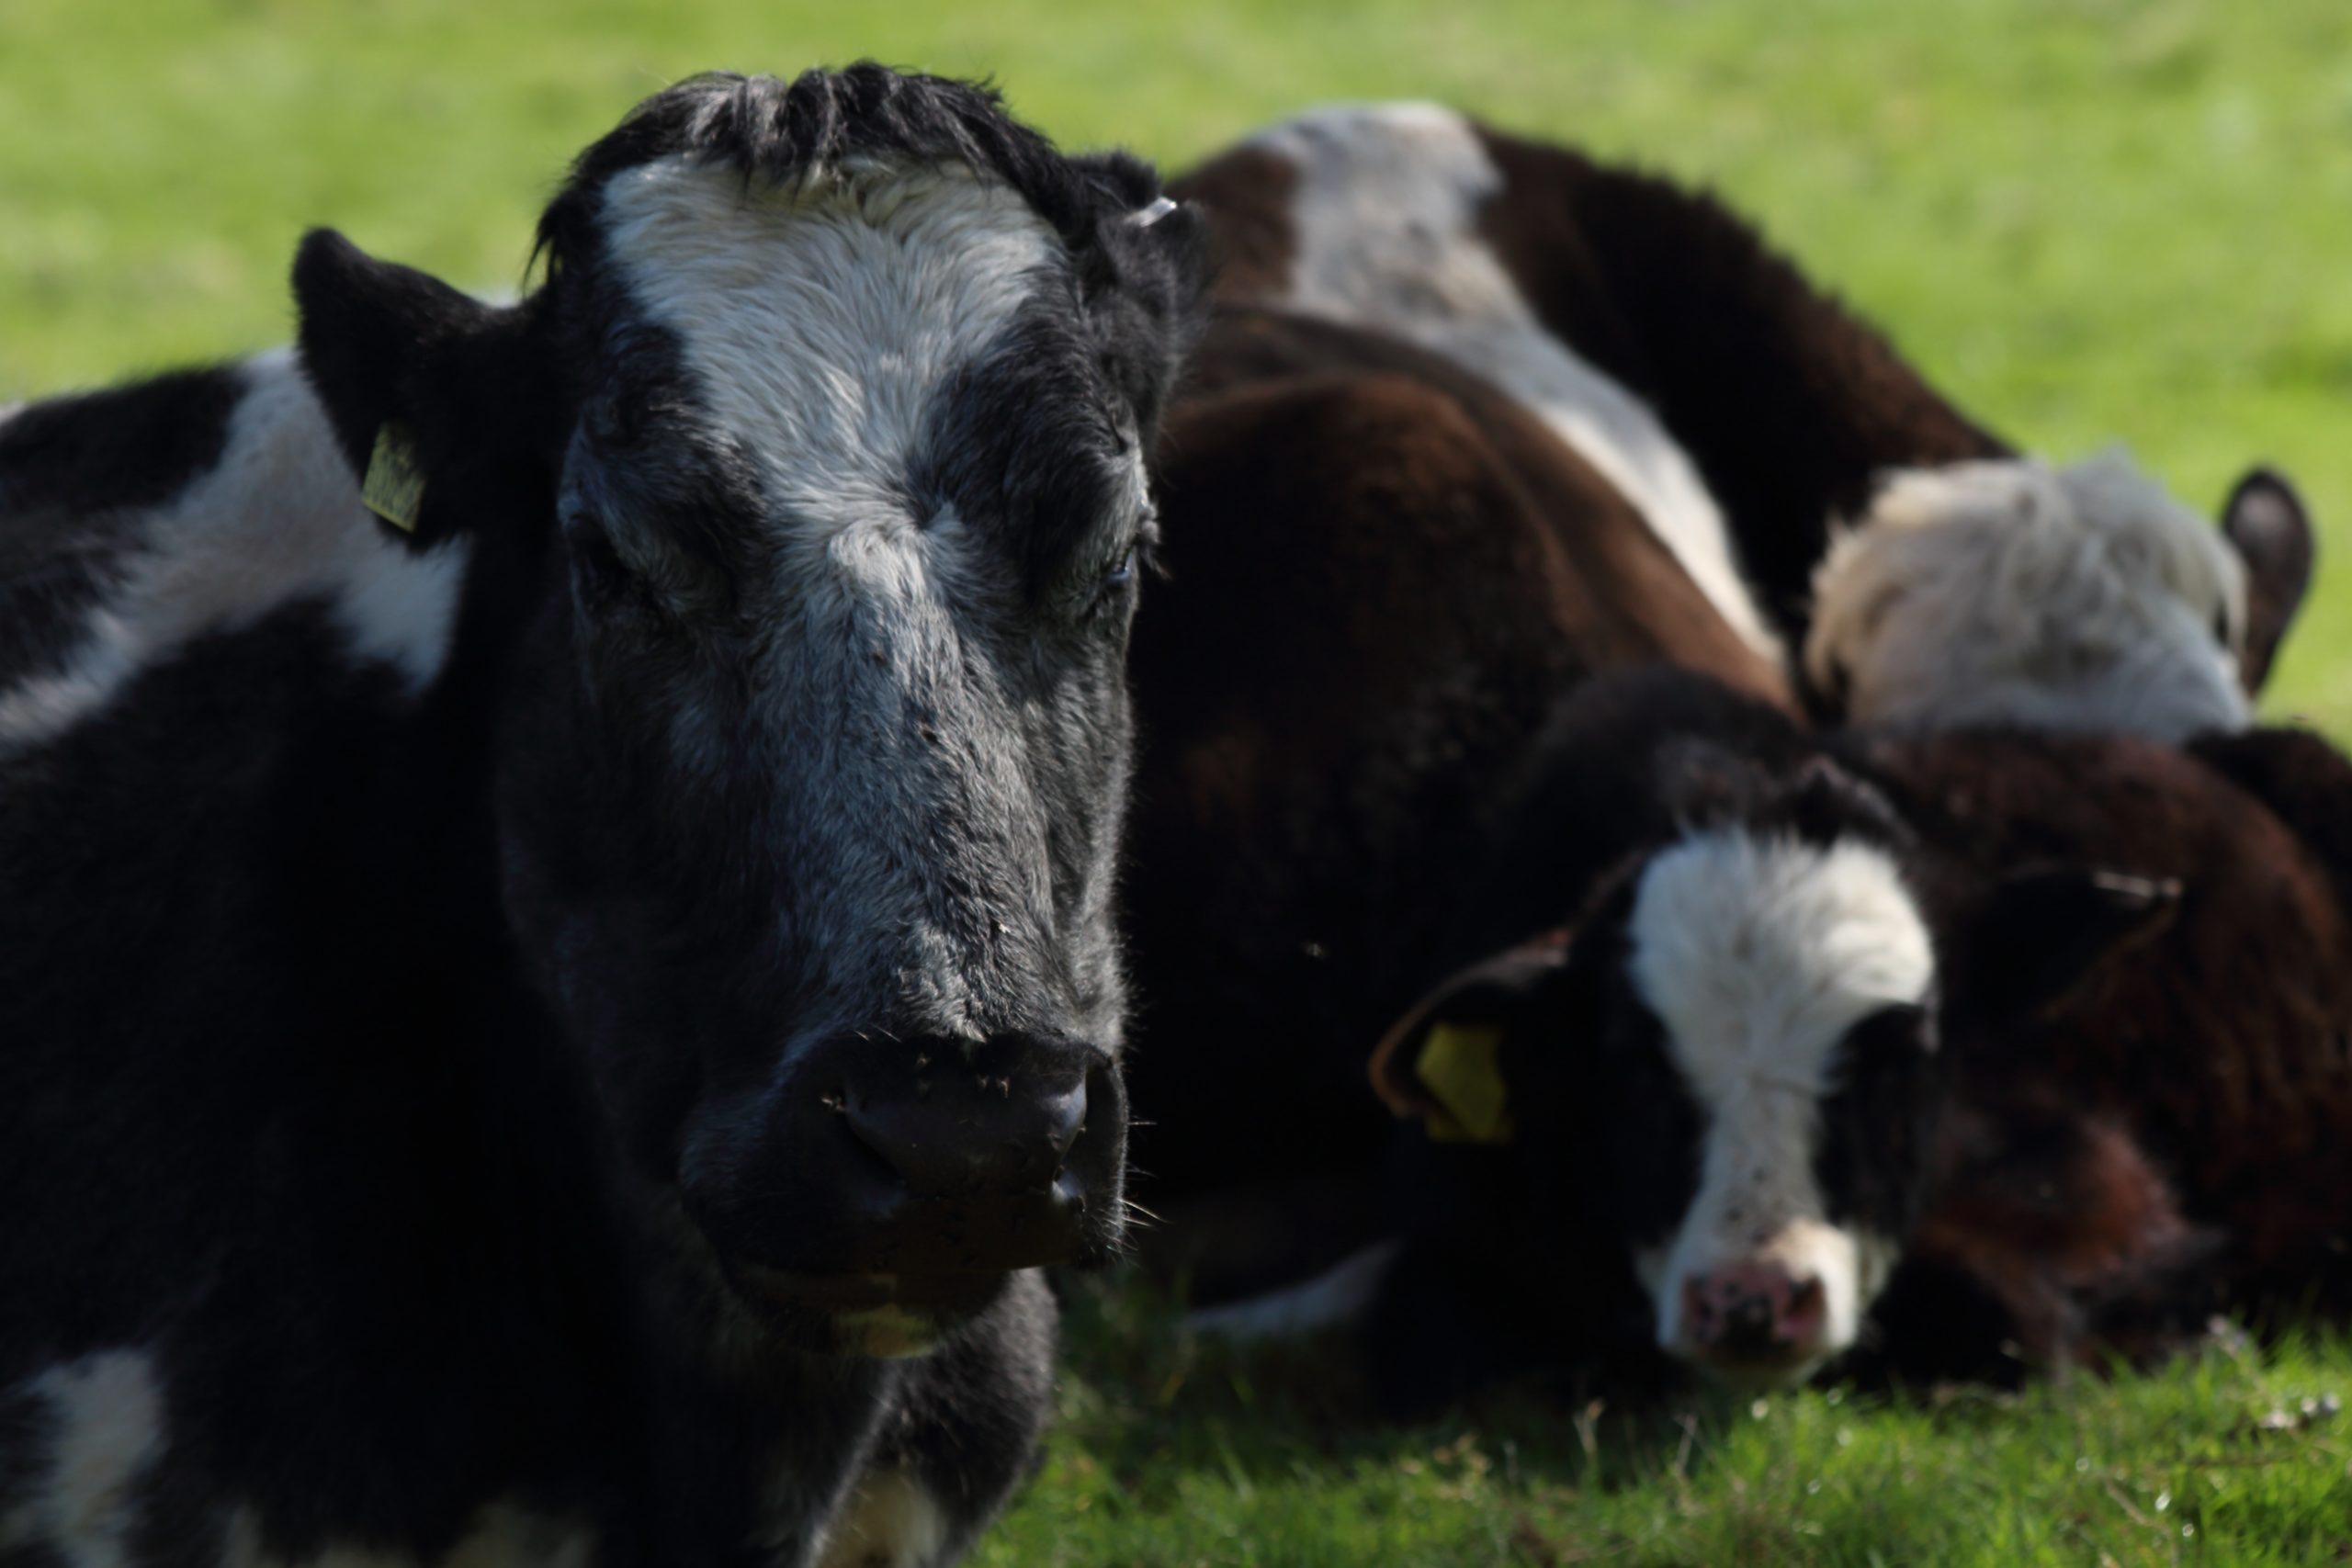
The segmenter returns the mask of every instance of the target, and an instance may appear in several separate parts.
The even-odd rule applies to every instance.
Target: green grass
[[[1363,1420],[1330,1348],[1245,1359],[1188,1338],[1142,1292],[1080,1291],[1071,1312],[1076,1362],[1045,1477],[978,1557],[989,1568],[1172,1568],[1243,1563],[1270,1568],[1355,1568],[1366,1564],[1848,1564],[1861,1568],[1922,1563],[2013,1568],[2030,1563],[2312,1563],[2352,1560],[2352,1416],[2332,1414],[2352,1371],[2352,1348],[2339,1342],[2287,1344],[2264,1356],[2232,1343],[2150,1376],[2075,1379],[2016,1395],[1952,1388],[1896,1403],[1828,1390],[1754,1401],[1693,1397],[1645,1412],[1558,1409],[1509,1397],[1422,1427],[1383,1427]]]
[[[1430,96],[1716,185],[1875,318],[1962,403],[2024,443],[2062,457],[2120,438],[2193,501],[2214,502],[2247,460],[2278,460],[2301,480],[2328,540],[2319,594],[2287,649],[2272,705],[2352,734],[2352,293],[2337,278],[2352,250],[2352,8],[2336,0],[2139,4],[2118,0],[1374,0],[899,3],[251,0],[209,6],[115,0],[0,0],[0,400],[281,341],[289,332],[282,273],[302,227],[332,222],[370,248],[484,288],[517,279],[534,212],[570,155],[662,82],[708,65],[778,71],[862,55],[1001,80],[1017,108],[1070,144],[1119,141],[1176,164],[1301,105],[1338,96]],[[1062,1427],[1044,1478],[984,1555],[989,1563],[2120,1562],[2327,1561],[2352,1534],[2351,1429],[2259,1430],[2265,1412],[2352,1382],[2352,1348],[2297,1346],[2265,1362],[2220,1355],[2156,1377],[1894,1409],[1814,1395],[1636,1421],[1503,1405],[1427,1428],[1383,1429],[1355,1420],[1321,1365],[1235,1364],[1186,1343],[1134,1295],[1083,1310]]]

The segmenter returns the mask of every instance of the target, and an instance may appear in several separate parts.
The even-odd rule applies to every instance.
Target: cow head
[[[2086,873],[2052,870],[1959,897],[1879,792],[1825,758],[1777,773],[1700,744],[1676,759],[1679,829],[1611,874],[1577,924],[1473,965],[1436,990],[1381,1044],[1374,1084],[1395,1110],[1422,1118],[1435,1138],[1497,1145],[1530,1222],[1515,1227],[1524,1245],[1601,1246],[1611,1256],[1560,1258],[1553,1270],[1569,1290],[1637,1289],[1658,1348],[1713,1376],[1745,1387],[1793,1384],[1852,1347],[1920,1215],[1949,1084],[1948,1038],[2034,1011],[2065,990],[2102,954],[2151,926],[2168,905],[2165,888]]]
[[[1804,657],[1810,682],[1852,724],[1939,727],[2007,721],[2064,729],[2130,731],[2173,742],[2202,730],[2241,728],[2310,581],[2314,552],[2310,523],[2292,488],[2270,470],[2254,470],[2233,491],[2217,533],[2120,457],[2112,454],[2063,468],[2028,460],[1984,460],[1891,474],[1861,520],[1837,538],[1815,576],[1815,614]]]
[[[992,1297],[1012,1268],[1105,1255],[1120,1235],[1125,1104],[1116,1068],[1123,995],[1108,903],[1131,744],[1123,655],[1153,522],[1144,459],[1200,294],[1198,225],[1130,158],[1064,158],[978,88],[864,65],[791,81],[709,76],[662,92],[582,155],[541,224],[545,283],[514,308],[492,310],[319,232],[296,263],[303,355],[356,468],[422,476],[389,510],[420,547],[474,553],[455,680],[495,682],[490,736],[506,917],[539,988],[584,1060],[630,1177],[730,1303],[795,1341],[882,1354],[916,1348]]]

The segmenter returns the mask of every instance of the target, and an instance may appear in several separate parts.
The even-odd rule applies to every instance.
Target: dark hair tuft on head
[[[994,87],[860,62],[837,71],[812,69],[791,80],[715,72],[686,79],[639,104],[617,128],[582,152],[540,223],[537,250],[560,268],[591,242],[594,203],[605,183],[622,170],[682,154],[731,166],[748,181],[796,186],[860,157],[920,164],[959,163],[1013,189],[1077,251],[1090,245],[1102,219],[1146,205],[1159,196],[1159,177],[1147,163],[1124,155],[1081,160],[1064,158],[1045,137],[1010,117]]]

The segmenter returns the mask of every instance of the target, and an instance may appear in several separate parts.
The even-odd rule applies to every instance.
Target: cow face
[[[2310,523],[2291,487],[2269,470],[2252,471],[2233,492],[2216,532],[2118,455],[2062,468],[2017,459],[1962,463],[1890,475],[1862,519],[1835,541],[1815,577],[1815,614],[1805,649],[1806,676],[1852,724],[1947,728],[2007,721],[2064,729],[2125,731],[2176,742],[2199,731],[2241,729],[2310,580],[2314,551]]]
[[[549,281],[514,311],[487,312],[323,236],[298,266],[307,356],[356,457],[394,426],[425,472],[419,536],[465,528],[531,588],[475,611],[505,673],[493,726],[498,829],[508,915],[549,1003],[586,1056],[637,1182],[738,1299],[800,1338],[870,1351],[913,1349],[992,1297],[1011,1268],[1104,1254],[1118,1237],[1125,1107],[1114,1064],[1122,1000],[1108,903],[1131,740],[1121,665],[1152,520],[1143,458],[1196,290],[1197,232],[1136,164],[1065,161],[971,88],[865,68],[796,82],[700,80],[660,96],[585,156],[543,226]]]
[[[1563,1260],[1555,1270],[1569,1283],[1633,1280],[1660,1349],[1717,1379],[1741,1386],[1792,1385],[1854,1346],[1923,1209],[1949,1089],[1950,1036],[2036,1010],[2165,903],[2161,888],[2064,871],[2019,880],[1939,919],[1921,852],[1875,792],[1819,761],[1795,780],[1640,857],[1615,877],[1575,930],[1477,964],[1451,982],[1384,1044],[1374,1077],[1391,1104],[1430,1119],[1433,1132],[1508,1145],[1532,1221],[1521,1235],[1600,1237],[1612,1258]],[[1489,1043],[1497,1112],[1463,1126],[1461,1055]]]

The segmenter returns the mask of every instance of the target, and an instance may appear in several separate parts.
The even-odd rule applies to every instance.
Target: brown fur
[[[1711,197],[1557,146],[1475,128],[1505,183],[1481,213],[1481,231],[1547,332],[1653,406],[1723,505],[1747,574],[1784,631],[1803,633],[1813,570],[1824,552],[1832,518],[1858,513],[1882,469],[2010,455],[2010,448],[1939,394],[1880,333],[1770,248],[1754,227]],[[1203,164],[1170,188],[1206,208],[1227,265],[1216,291],[1228,303],[1279,304],[1296,243],[1290,210],[1297,173],[1281,155],[1247,143]]]
[[[1507,183],[1484,213],[1484,231],[1544,325],[1581,355],[1646,399],[1693,457],[1725,509],[1749,574],[1785,626],[1802,626],[1813,567],[1821,557],[1831,518],[1858,513],[1881,470],[2009,454],[2009,448],[1946,400],[1871,326],[1810,282],[1728,208],[1663,179],[1596,163],[1576,152],[1484,130],[1480,137]]]
[[[1961,1259],[2007,1300],[2052,1292],[2077,1301],[2130,1290],[2135,1273],[2190,1319],[2201,1305],[2352,1307],[2345,1250],[2352,1230],[2352,926],[2335,837],[2352,795],[2352,763],[2307,734],[2262,730],[2200,744],[2221,754],[2213,761],[2132,739],[1966,735],[1874,744],[1866,755],[1934,840],[1976,871],[1991,874],[2042,862],[2097,864],[2181,883],[2178,915],[2143,946],[2111,962],[2034,1027],[2009,1036],[1965,1041],[1969,1110],[1954,1127],[1944,1199],[1926,1224],[1915,1256]],[[2217,1260],[2189,1285],[2175,1270],[2197,1227],[2218,1238]],[[2109,1333],[2104,1348],[2133,1348]]]
[[[1220,298],[1243,302],[1273,298],[1288,285],[1295,245],[1289,211],[1296,186],[1296,171],[1286,160],[1258,148],[1245,146],[1227,152],[1167,186],[1172,199],[1200,204],[1211,214],[1211,252]]]
[[[1553,701],[1596,671],[1645,662],[1684,662],[1787,709],[1795,702],[1781,675],[1727,629],[1623,498],[1525,411],[1478,379],[1407,344],[1275,313],[1227,310],[1214,321],[1161,446],[1165,575],[1138,616],[1131,663],[1142,728],[1129,900],[1140,999],[1132,1078],[1144,1122],[1135,1154],[1154,1207],[1220,1181],[1372,1158],[1385,1125],[1361,1077],[1363,1050],[1438,973],[1436,956],[1455,919],[1467,852],[1498,780],[1519,761]]]

